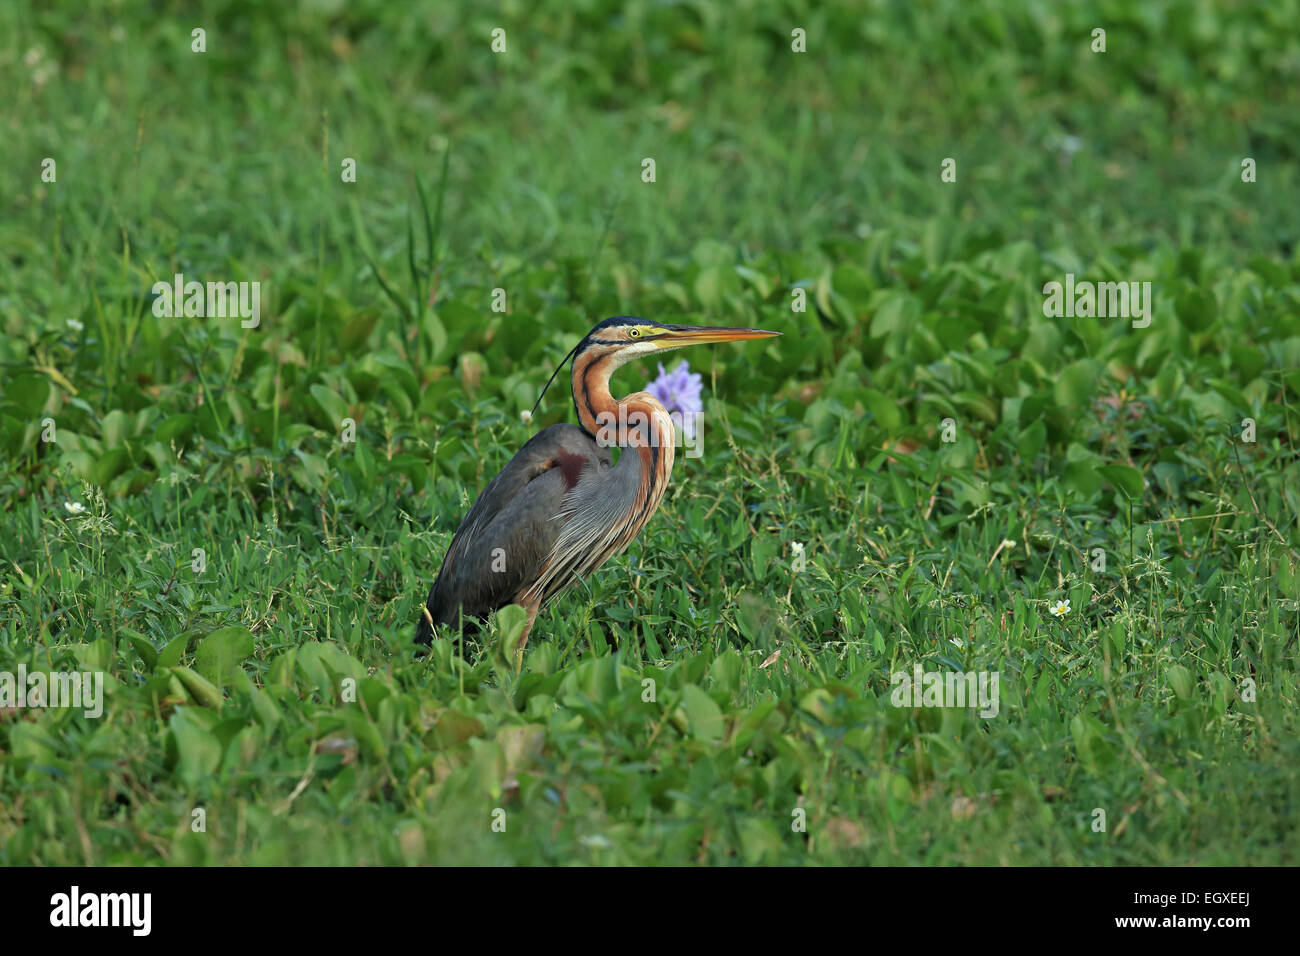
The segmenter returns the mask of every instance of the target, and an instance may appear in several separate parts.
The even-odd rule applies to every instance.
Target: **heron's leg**
[[[517,670],[521,668],[523,653],[540,607],[540,601],[532,601],[521,604],[528,613],[528,617],[518,643],[517,650]]]

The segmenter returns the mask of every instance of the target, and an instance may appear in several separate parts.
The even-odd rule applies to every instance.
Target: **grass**
[[[969,3],[722,4],[441,5],[410,15],[378,1],[252,9],[241,3],[46,6],[0,13],[1,126],[11,150],[0,198],[0,672],[90,670],[106,673],[105,713],[0,706],[0,863],[358,864],[365,863],[1295,864],[1298,857],[1297,635],[1300,631],[1300,257],[1296,5]],[[573,418],[566,390],[548,394],[533,424],[520,423],[552,368],[594,322],[614,314],[780,329],[781,340],[682,353],[706,379],[703,457],[678,460],[665,504],[627,554],[545,609],[517,671],[518,616],[505,611],[472,655],[446,636],[421,658],[411,645],[416,614],[463,511],[536,428]],[[262,322],[155,316],[151,287],[179,272],[197,280],[262,282]],[[1044,316],[1043,285],[1065,277],[1153,283],[1153,322]],[[996,671],[999,711],[892,706],[892,674]],[[618,395],[640,389],[656,369],[638,363],[614,377]],[[789,52],[792,27],[807,29],[808,53]],[[1107,52],[1089,50],[1094,27],[1107,28]]]

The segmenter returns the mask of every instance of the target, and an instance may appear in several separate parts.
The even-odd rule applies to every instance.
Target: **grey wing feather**
[[[536,577],[564,525],[564,499],[582,472],[610,468],[610,453],[579,427],[556,424],[533,436],[482,492],[460,524],[428,596],[427,608],[435,624],[456,624],[460,618],[480,618],[514,600],[521,590]],[[417,637],[426,642],[431,636],[431,628],[422,614]]]

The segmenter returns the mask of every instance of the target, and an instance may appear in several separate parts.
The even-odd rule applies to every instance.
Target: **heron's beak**
[[[662,348],[676,348],[690,345],[729,342],[778,336],[781,332],[744,328],[720,327],[703,327],[680,325],[667,326],[667,331],[655,337],[653,341]]]

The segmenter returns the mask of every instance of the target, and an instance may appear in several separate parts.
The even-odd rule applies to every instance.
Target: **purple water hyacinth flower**
[[[693,439],[695,434],[696,416],[702,412],[702,375],[690,373],[688,362],[684,359],[673,371],[667,372],[659,362],[659,377],[647,385],[645,390],[656,397],[673,417],[675,423],[679,422],[687,439]]]

